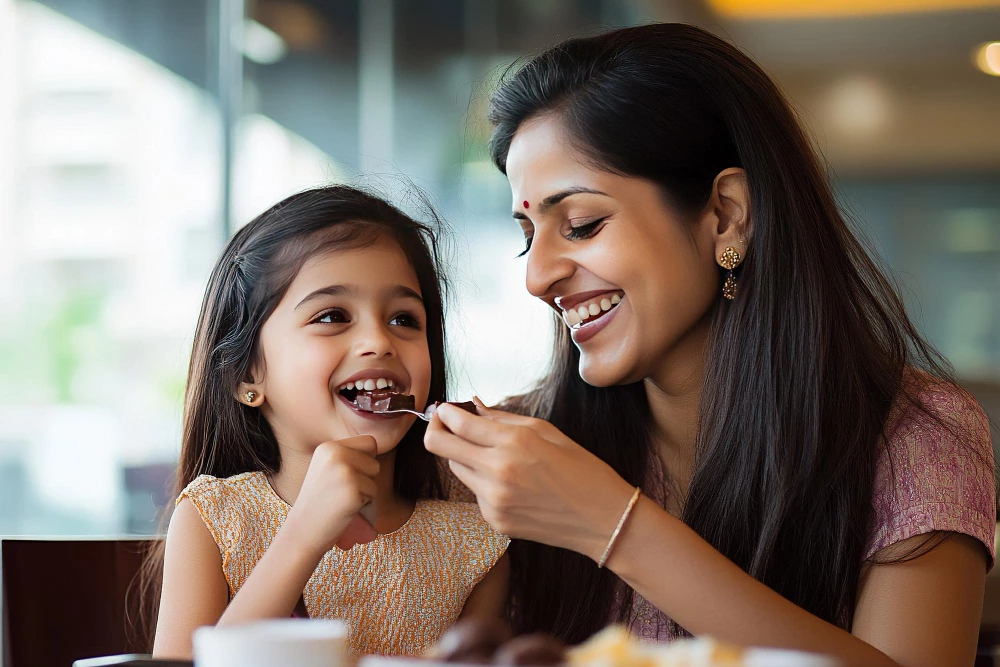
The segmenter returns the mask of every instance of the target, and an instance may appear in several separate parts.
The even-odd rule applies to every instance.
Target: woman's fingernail
[[[488,408],[482,400],[477,395],[473,395],[473,402],[479,407],[486,409],[488,409]]]

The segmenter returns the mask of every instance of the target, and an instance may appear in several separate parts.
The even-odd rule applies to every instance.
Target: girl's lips
[[[587,322],[575,328],[571,329],[571,336],[573,340],[577,345],[581,345],[591,339],[606,327],[616,316],[621,308],[620,306],[611,309],[595,319]]]
[[[383,414],[366,411],[358,409],[356,405],[338,392],[337,398],[350,408],[353,412],[355,414],[369,420],[375,421],[390,420],[408,416],[410,415],[397,413],[393,414]]]

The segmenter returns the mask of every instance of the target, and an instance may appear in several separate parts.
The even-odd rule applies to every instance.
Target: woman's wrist
[[[592,501],[584,511],[584,520],[587,530],[580,532],[578,543],[573,549],[599,563],[604,555],[615,531],[628,506],[636,488],[628,484],[624,479],[618,478],[618,483],[605,494],[595,494]]]

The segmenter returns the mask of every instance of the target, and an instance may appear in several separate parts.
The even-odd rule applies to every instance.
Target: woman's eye
[[[339,309],[334,309],[321,314],[312,322],[316,323],[331,324],[347,323],[349,320],[347,313]]]
[[[525,237],[525,247],[523,251],[515,256],[518,258],[523,257],[528,254],[531,248],[532,240],[533,237]]]
[[[420,327],[420,319],[415,315],[411,313],[400,313],[392,318],[389,323],[391,325],[419,329]]]
[[[570,240],[578,240],[590,238],[599,231],[599,226],[608,218],[606,216],[585,224],[577,226],[572,226],[566,236]]]

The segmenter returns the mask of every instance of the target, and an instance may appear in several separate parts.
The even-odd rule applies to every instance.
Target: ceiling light
[[[1000,42],[991,42],[980,45],[975,52],[975,62],[979,69],[985,73],[994,76],[1000,76]]]

